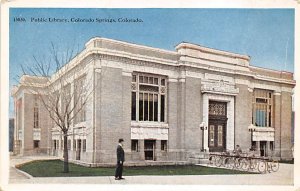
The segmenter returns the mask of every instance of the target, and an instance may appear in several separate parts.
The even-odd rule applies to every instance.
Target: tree
[[[35,77],[36,80],[28,80],[24,82],[26,85],[35,88],[31,88],[32,93],[38,95],[39,99],[49,115],[51,124],[62,132],[63,136],[63,152],[64,164],[63,171],[67,173],[69,170],[68,147],[68,136],[73,135],[69,131],[73,124],[85,120],[85,108],[88,101],[93,90],[86,75],[82,76],[79,72],[86,67],[81,64],[74,65],[78,59],[78,55],[74,55],[74,50],[67,50],[64,52],[59,52],[52,42],[49,56],[40,58],[34,55],[33,58],[33,64],[28,65],[25,67],[21,65],[23,75],[29,75]]]

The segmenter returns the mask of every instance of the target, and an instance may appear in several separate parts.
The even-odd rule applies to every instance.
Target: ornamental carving
[[[202,83],[201,90],[202,93],[215,93],[222,94],[237,95],[239,93],[239,89],[234,87],[236,86],[235,85],[227,83],[222,80],[217,80],[219,81],[205,81]]]
[[[131,86],[132,91],[136,91],[137,89],[136,84],[134,83],[132,83]]]
[[[161,87],[161,93],[164,94],[166,93],[166,87]]]
[[[218,102],[210,102],[209,105],[209,115],[215,115],[222,116],[226,116],[226,103]]]

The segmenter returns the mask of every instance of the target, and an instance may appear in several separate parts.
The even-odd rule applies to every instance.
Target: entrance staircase
[[[209,153],[207,152],[202,152],[198,153],[191,153],[188,157],[188,162],[191,164],[196,164],[207,165],[209,162]]]

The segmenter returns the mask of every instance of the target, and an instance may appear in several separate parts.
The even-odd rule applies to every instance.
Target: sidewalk
[[[233,175],[195,175],[173,176],[126,176],[126,166],[124,169],[125,180],[114,180],[114,176],[110,176],[82,177],[72,177],[30,178],[26,176],[13,167],[14,165],[19,164],[33,160],[56,159],[58,158],[54,157],[44,156],[46,157],[39,156],[41,157],[32,157],[12,158],[11,163],[10,180],[9,178],[10,183],[35,183],[71,184],[140,184],[162,184],[203,185],[293,185],[293,171],[294,165],[290,164],[280,164],[280,169],[276,172],[264,174],[255,174]]]

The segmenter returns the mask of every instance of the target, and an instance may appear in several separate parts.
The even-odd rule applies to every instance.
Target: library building
[[[42,153],[62,157],[63,153],[63,133],[51,120],[49,113],[39,98],[34,92],[41,89],[46,95],[54,92],[45,92],[52,83],[57,83],[57,78],[70,78],[71,69],[77,68],[77,77],[69,81],[68,88],[69,94],[74,99],[79,96],[75,86],[84,86],[88,84],[92,91],[87,102],[81,102],[77,104],[85,104],[72,122],[68,139],[69,160],[82,164],[91,165],[114,164],[116,160],[116,149],[119,138],[124,138],[125,162],[134,164],[138,163],[147,164],[168,162],[172,163],[187,162],[192,158],[200,156],[204,153],[219,152],[234,150],[238,144],[244,152],[254,147],[260,156],[270,156],[282,159],[292,159],[292,94],[296,83],[293,77],[293,73],[257,67],[250,64],[250,56],[214,49],[191,43],[185,42],[180,43],[176,46],[174,51],[166,50],[100,37],[91,38],[85,45],[85,48],[65,65],[70,67],[62,68],[59,76],[54,74],[47,79],[41,77],[26,75],[22,76],[18,85],[14,87],[11,93],[14,99],[15,117],[14,146],[14,153],[21,155],[34,155]]]

